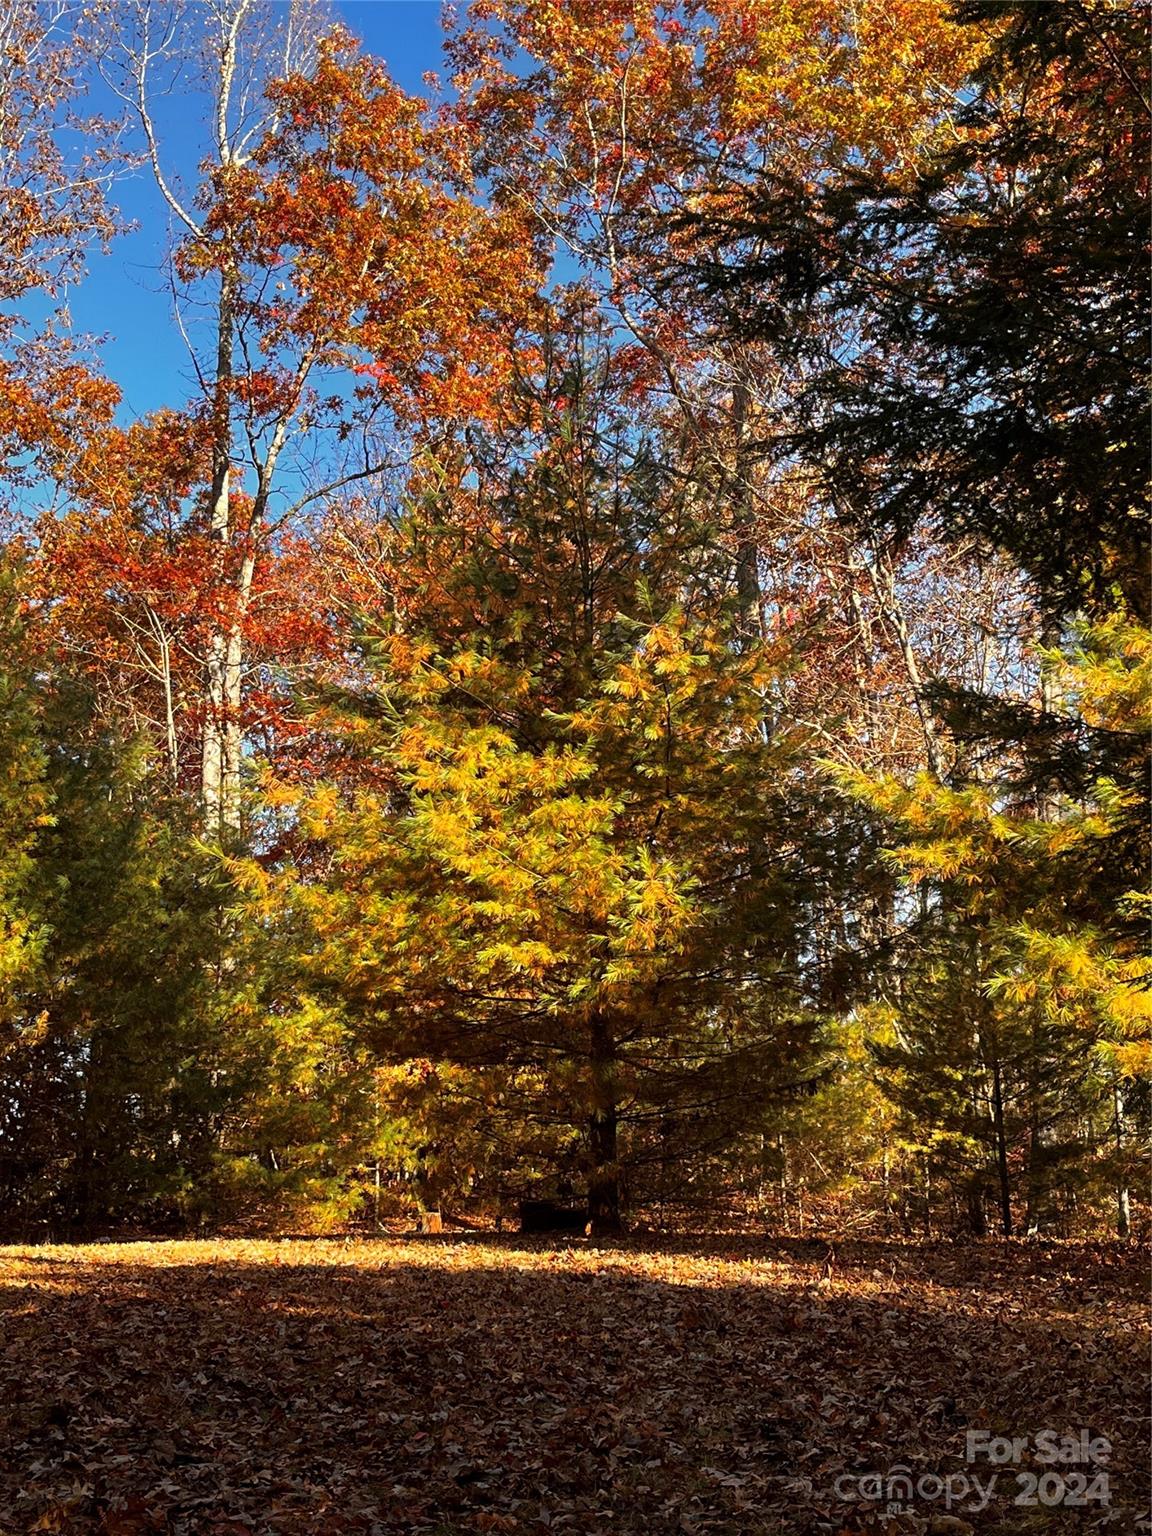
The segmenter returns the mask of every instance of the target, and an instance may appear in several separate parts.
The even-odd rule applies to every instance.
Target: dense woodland
[[[630,1224],[892,1234],[1128,1233],[1141,1219],[1139,1168],[1148,1127],[1147,787],[1152,684],[1146,486],[1148,15],[1125,0],[476,0],[445,22],[446,70],[417,101],[313,0],[50,5],[8,0],[0,17],[0,1213],[12,1235],[499,1221],[533,1195],[585,1205],[596,1235]],[[123,240],[123,177],[153,177],[162,201],[170,315],[188,342],[188,393],[134,418],[94,339],[70,326],[68,296]],[[173,114],[199,133],[197,156],[171,162]]]

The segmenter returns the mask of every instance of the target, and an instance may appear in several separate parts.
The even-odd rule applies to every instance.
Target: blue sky
[[[116,240],[108,254],[93,253],[86,281],[67,296],[74,330],[106,338],[100,349],[101,370],[121,387],[124,397],[122,416],[127,421],[164,405],[180,405],[192,389],[187,352],[171,317],[172,306],[162,266],[170,235],[170,216],[145,168],[118,182],[113,199],[138,228]],[[424,93],[423,74],[443,68],[439,0],[338,0],[335,12],[371,53],[383,57],[396,81],[411,92]],[[163,127],[166,156],[176,164],[194,162],[196,137],[194,121],[176,110]]]
[[[438,67],[440,60],[440,7],[437,0],[340,0],[335,9],[350,29],[359,37],[370,51],[386,60],[396,80],[411,88],[416,88],[424,71]]]

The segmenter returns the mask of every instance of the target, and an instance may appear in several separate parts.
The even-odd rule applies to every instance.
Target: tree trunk
[[[1131,1233],[1130,1191],[1126,1182],[1121,1182],[1117,1189],[1117,1235],[1123,1239],[1127,1239]]]
[[[224,653],[224,707],[222,735],[222,780],[220,814],[222,833],[238,839],[241,830],[241,775],[243,751],[242,721],[244,648],[243,643],[243,623],[248,611],[255,566],[254,554],[250,548],[243,558],[235,589],[236,613],[227,635]],[[255,536],[256,528],[250,526],[246,531],[250,543]]]
[[[237,821],[226,743],[234,714],[230,684],[233,671],[230,626],[221,625],[209,637],[205,662],[204,709],[202,748],[201,795],[206,825],[210,836],[225,837]],[[218,549],[217,580],[226,580],[232,533],[230,498],[232,435],[231,425],[234,329],[239,275],[229,266],[221,275],[217,317],[217,349],[212,410],[212,480],[210,522],[210,537]]]
[[[1123,1133],[1123,1102],[1119,1084],[1113,1086],[1114,1126],[1115,1145],[1117,1156],[1117,1183],[1116,1187],[1117,1209],[1117,1235],[1123,1239],[1127,1239],[1131,1232],[1130,1192],[1124,1168]]]
[[[1039,1232],[1046,1194],[1043,1160],[1043,1138],[1038,1105],[1034,1100],[1030,1108],[1029,1139],[1025,1223],[1025,1234],[1032,1237]]]
[[[419,1230],[424,1234],[433,1235],[443,1232],[443,1222],[440,1195],[440,1183],[434,1164],[438,1148],[431,1146],[419,1148],[414,1178],[414,1187],[418,1209]]]
[[[751,397],[747,383],[740,381],[733,385],[731,396],[731,416],[735,441],[730,489],[736,546],[736,582],[740,616],[740,636],[743,647],[749,648],[759,643],[763,636],[762,591],[752,481],[751,427],[750,422]]]
[[[789,1174],[789,1166],[786,1143],[783,1133],[778,1133],[777,1141],[779,1156],[779,1175],[778,1190],[782,1230],[786,1233],[790,1233]]]
[[[623,1231],[618,1153],[618,1113],[616,1077],[616,1044],[610,1029],[602,1018],[596,1016],[591,1020],[589,1050],[592,1102],[588,1123],[590,1163],[588,1181],[588,1207],[592,1235],[598,1237],[616,1235]]]
[[[920,723],[925,749],[926,764],[930,773],[939,780],[943,777],[944,755],[916,653],[909,631],[906,616],[897,591],[895,577],[889,557],[875,548],[866,567],[880,610],[893,631],[906,673],[912,698]]]
[[[974,1237],[983,1238],[987,1237],[987,1221],[985,1209],[985,1181],[983,1175],[977,1174],[968,1183],[966,1190],[966,1199],[969,1230]]]
[[[1004,1113],[1001,1065],[997,1059],[992,1065],[993,1115],[1002,1230],[1005,1237],[1011,1237],[1013,1232],[1010,1183]]]

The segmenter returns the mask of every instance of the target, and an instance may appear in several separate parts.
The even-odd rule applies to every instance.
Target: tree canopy
[[[856,1221],[877,1231],[1129,1231],[1148,1118],[1148,905],[1147,11],[1111,0],[604,4],[477,0],[444,23],[447,78],[414,97],[316,0],[201,0],[57,11],[16,0],[0,28],[0,1015],[0,1179],[7,1221],[23,1232],[451,1217],[484,1225],[534,1196],[603,1234],[629,1223]],[[190,363],[154,414],[134,412],[109,344],[72,333],[67,295],[95,264],[119,262],[118,184],[126,166],[150,179],[172,319]],[[205,155],[172,159],[170,77],[192,53],[206,63],[183,98]]]

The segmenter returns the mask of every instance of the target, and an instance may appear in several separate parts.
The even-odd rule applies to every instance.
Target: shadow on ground
[[[1044,1472],[1031,1453],[1001,1471],[986,1509],[960,1499],[950,1511],[980,1532],[1078,1532],[1112,1514],[1116,1532],[1136,1529],[1144,1435],[1143,1260],[1118,1247],[990,1245],[968,1250],[919,1244],[632,1240],[618,1245],[442,1238],[372,1242],[161,1243],[0,1250],[4,1335],[0,1531],[217,1536],[568,1531],[580,1536],[916,1531],[914,1520],[857,1498],[861,1478],[902,1465],[927,1485],[908,1513],[924,1519],[946,1513],[931,1476],[966,1475],[965,1430],[977,1427],[1019,1436],[1084,1427],[1112,1441],[1107,1504],[1020,1506],[1018,1472]]]

